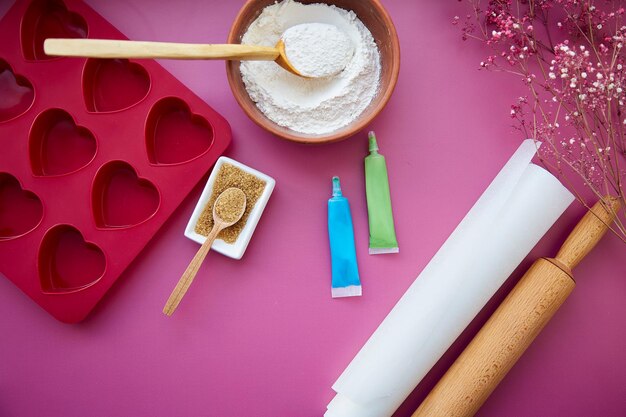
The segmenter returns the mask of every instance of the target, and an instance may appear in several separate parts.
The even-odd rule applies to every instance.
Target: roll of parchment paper
[[[390,417],[393,413],[452,344],[534,246],[575,198],[557,179],[541,167],[530,163],[537,149],[532,140],[525,140],[418,277],[380,325],[332,387],[337,394],[328,405],[325,417]]]

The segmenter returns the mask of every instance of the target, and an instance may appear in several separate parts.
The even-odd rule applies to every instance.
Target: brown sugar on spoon
[[[245,193],[229,193],[224,195],[223,195],[214,208],[216,216],[228,223],[236,222],[241,216],[241,207],[245,207],[246,198]]]
[[[243,191],[246,197],[246,207],[242,218],[234,225],[221,231],[217,238],[231,244],[236,242],[238,237],[245,226],[250,213],[266,187],[266,182],[249,173],[245,172],[231,164],[224,163],[219,170],[214,183],[212,193],[195,226],[195,232],[204,236],[207,236],[213,226],[213,207],[218,196],[225,190],[231,187],[239,188]]]

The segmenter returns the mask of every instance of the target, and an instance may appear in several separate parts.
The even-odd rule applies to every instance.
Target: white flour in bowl
[[[325,78],[303,78],[290,73],[271,61],[242,61],[240,68],[243,81],[250,96],[260,110],[270,119],[280,125],[301,133],[312,134],[326,134],[346,126],[359,117],[378,92],[381,68],[379,51],[370,32],[353,12],[324,4],[312,4],[304,5],[291,0],[284,0],[264,8],[260,15],[250,26],[242,38],[242,43],[267,46],[274,46],[289,27],[305,23],[321,23],[333,25],[348,35],[352,42],[354,50],[352,58],[342,72],[334,76]],[[333,60],[326,65],[335,65]],[[334,54],[329,54],[329,60],[333,58]]]

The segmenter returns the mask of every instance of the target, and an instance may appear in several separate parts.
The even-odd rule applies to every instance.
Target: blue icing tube
[[[332,180],[333,184],[332,197],[328,201],[328,225],[332,267],[332,286],[331,293],[333,298],[339,297],[358,296],[362,295],[362,290],[357,265],[354,234],[349,202],[342,194],[339,178],[335,176]]]

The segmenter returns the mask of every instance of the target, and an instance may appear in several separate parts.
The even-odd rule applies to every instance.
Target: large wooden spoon
[[[228,188],[219,195],[215,202],[213,209],[213,216],[214,224],[206,239],[190,263],[178,282],[167,301],[163,311],[167,316],[171,316],[184,296],[196,275],[201,265],[208,253],[214,241],[221,230],[233,225],[239,221],[243,215],[246,207],[246,197],[244,192],[238,188]]]
[[[274,47],[266,46],[235,44],[199,44],[97,39],[83,39],[51,38],[44,40],[44,51],[46,55],[53,56],[85,57],[98,58],[154,58],[199,60],[210,59],[245,60],[272,60],[286,70],[296,75],[308,78],[326,77],[338,74],[345,68],[352,56],[353,50],[351,42],[348,36],[332,25],[316,24],[306,24],[294,25],[285,31]],[[324,48],[320,49],[320,45],[311,45],[307,43],[304,47],[305,51],[298,51],[298,55],[304,54],[308,55],[309,60],[318,61],[328,55],[340,51],[345,52],[329,64],[314,72],[310,72],[309,68],[294,66],[294,60],[289,60],[285,45],[296,45],[297,49],[302,49],[303,35],[313,25],[331,27],[333,32],[339,39],[334,51],[329,51]]]

